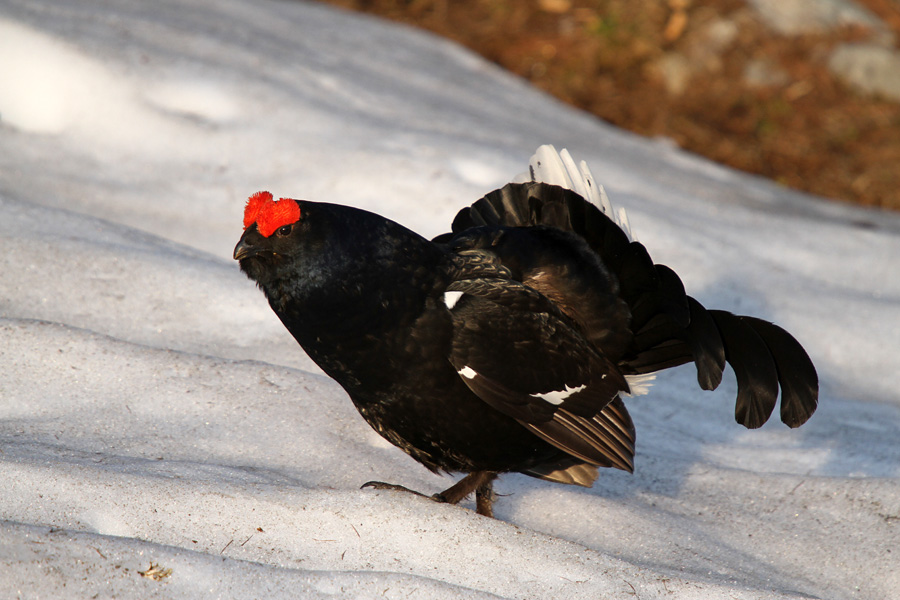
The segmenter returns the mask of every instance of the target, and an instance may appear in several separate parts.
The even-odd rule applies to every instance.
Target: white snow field
[[[0,599],[401,598],[636,599],[900,598],[900,217],[795,194],[770,182],[729,171],[655,140],[639,139],[566,107],[454,45],[426,34],[307,2],[264,0],[1,0],[0,5],[0,507]],[[730,371],[717,392],[701,392],[690,365],[661,375],[648,395],[627,399],[639,433],[635,475],[606,469],[593,489],[557,485],[514,474],[500,478],[496,521],[477,516],[470,500],[455,508],[399,493],[358,488],[374,478],[434,494],[453,480],[432,474],[370,431],[340,388],[308,360],[231,257],[247,196],[257,191],[349,204],[380,212],[428,236],[447,230],[455,211],[522,172],[537,146],[549,142],[588,162],[656,261],[671,266],[703,305],[774,320],[806,346],[819,371],[822,387],[819,412],[799,430],[773,422],[749,432],[733,422],[735,383]]]

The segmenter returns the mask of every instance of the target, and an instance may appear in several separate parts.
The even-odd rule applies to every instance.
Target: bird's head
[[[258,192],[249,198],[245,208],[243,221],[244,231],[234,250],[233,258],[239,261],[241,270],[262,286],[267,280],[277,276],[278,271],[289,262],[298,252],[302,216],[300,203],[295,199],[283,198],[275,201],[270,192]]]
[[[334,293],[342,289],[359,289],[363,282],[376,288],[385,287],[381,274],[422,268],[424,262],[437,263],[443,253],[435,245],[402,226],[375,213],[343,205],[285,198],[275,201],[269,192],[260,192],[250,197],[244,212],[244,232],[234,250],[234,258],[239,261],[241,270],[258,284],[270,298],[286,295],[302,295],[316,290]]]

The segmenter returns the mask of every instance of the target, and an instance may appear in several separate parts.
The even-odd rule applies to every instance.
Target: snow
[[[806,197],[681,152],[664,141],[637,139],[560,104],[458,47],[422,33],[306,2],[213,0],[5,0],[0,8],[0,362],[0,598],[586,598],[631,599],[892,598],[900,585],[900,217]],[[750,432],[733,423],[734,379],[729,373],[718,392],[701,392],[689,367],[661,374],[648,395],[627,399],[639,435],[635,475],[607,469],[592,489],[552,484],[516,474],[500,478],[496,521],[474,515],[472,500],[457,508],[396,492],[358,488],[372,478],[431,493],[447,488],[452,479],[430,473],[368,429],[340,388],[311,364],[231,258],[247,196],[259,190],[374,209],[428,236],[445,231],[457,209],[517,175],[544,142],[586,161],[657,262],[669,264],[704,305],[775,320],[798,337],[813,357],[823,381],[819,412],[798,431],[774,422]],[[140,576],[152,563],[172,573],[159,581]]]

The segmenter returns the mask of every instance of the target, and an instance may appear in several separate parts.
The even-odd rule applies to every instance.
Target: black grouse
[[[653,372],[693,361],[701,389],[712,390],[720,383],[726,362],[732,366],[738,384],[735,420],[750,429],[766,423],[781,392],[780,419],[791,428],[802,425],[817,408],[818,382],[815,368],[801,345],[784,329],[761,319],[708,309],[686,294],[680,278],[667,266],[654,264],[643,245],[632,240],[624,213],[616,214],[584,163],[577,166],[568,154],[543,145],[532,159],[528,181],[508,184],[458,212],[450,232],[429,240],[382,216],[347,206],[273,197],[266,191],[251,196],[244,214],[244,232],[233,253],[243,272],[258,283],[276,314],[309,356],[344,388],[364,419],[382,436],[433,471],[462,472],[467,476],[432,499],[455,504],[475,491],[478,514],[492,516],[492,482],[500,473],[517,472],[555,482],[591,486],[601,466],[633,471],[635,431],[621,396],[645,391]],[[407,490],[401,486],[369,481],[367,486]]]

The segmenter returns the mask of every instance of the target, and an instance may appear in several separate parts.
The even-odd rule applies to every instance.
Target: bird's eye
[[[276,232],[278,236],[282,237],[290,235],[290,234],[292,230],[292,225],[285,225],[279,228],[278,228]]]

